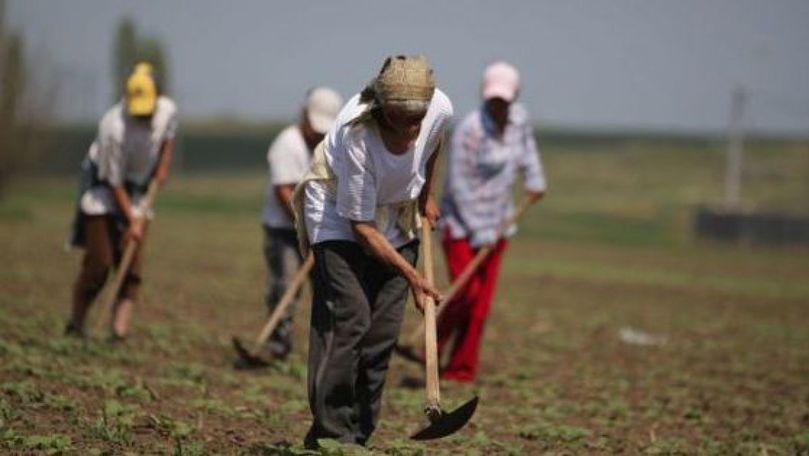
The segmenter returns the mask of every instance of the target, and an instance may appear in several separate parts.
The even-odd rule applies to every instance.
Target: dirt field
[[[474,386],[442,385],[443,401],[449,409],[478,393],[482,401],[471,424],[451,438],[419,445],[406,437],[422,424],[423,391],[400,386],[403,378],[420,374],[414,366],[393,360],[380,425],[367,451],[395,454],[809,454],[809,252],[805,249],[735,247],[690,239],[690,212],[697,204],[717,199],[718,157],[709,150],[661,151],[655,155],[631,150],[607,154],[550,152],[545,158],[553,189],[547,202],[533,210],[508,250],[485,341],[481,378]],[[240,175],[175,177],[159,199],[157,216],[150,234],[143,304],[137,310],[132,338],[122,345],[109,345],[98,332],[87,342],[62,337],[62,331],[69,306],[69,290],[80,256],[60,250],[72,208],[73,179],[45,178],[19,180],[0,206],[0,454],[306,454],[300,443],[310,421],[304,386],[308,307],[304,304],[296,323],[297,346],[290,361],[262,371],[234,371],[231,335],[252,339],[261,326],[264,277],[258,221],[264,183],[262,173]],[[787,148],[777,154],[765,150],[751,158],[750,204],[772,207],[809,207],[806,186],[809,157],[805,149]],[[322,454],[363,454],[361,449],[330,445]],[[412,307],[408,309],[407,329],[418,321]],[[445,282],[443,264],[438,265],[439,277]]]

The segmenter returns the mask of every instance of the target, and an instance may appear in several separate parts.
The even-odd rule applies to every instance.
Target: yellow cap
[[[128,79],[126,85],[126,103],[129,114],[135,116],[145,116],[152,115],[155,111],[157,99],[157,94],[156,85],[152,75],[152,66],[147,63],[140,63],[136,65],[132,74]]]

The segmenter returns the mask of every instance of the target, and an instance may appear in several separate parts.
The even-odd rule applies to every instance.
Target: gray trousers
[[[308,394],[313,421],[304,443],[309,448],[317,448],[317,439],[330,438],[343,442],[364,445],[377,425],[383,388],[390,357],[400,330],[410,285],[398,272],[385,267],[361,249],[357,243],[346,241],[326,241],[313,246],[315,258],[314,293],[310,331],[308,377]],[[413,265],[417,262],[418,242],[414,241],[399,249],[399,253]]]
[[[273,311],[288,287],[293,277],[302,264],[302,258],[299,251],[296,232],[294,229],[274,228],[264,226],[264,256],[268,271],[265,298],[265,303],[268,313]],[[296,311],[296,301],[300,295],[300,291],[294,301],[287,309],[286,313],[267,341],[266,349],[274,355],[284,357],[292,350],[292,339],[293,317]]]

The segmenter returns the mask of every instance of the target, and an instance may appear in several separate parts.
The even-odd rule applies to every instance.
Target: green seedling
[[[8,429],[0,434],[0,441],[4,447],[16,453],[20,452],[29,453],[53,455],[58,455],[63,454],[73,448],[72,442],[70,437],[61,434],[43,435],[23,435],[11,429]]]
[[[100,438],[108,442],[120,444],[126,446],[131,445],[133,441],[132,430],[136,413],[138,409],[136,406],[129,406],[114,400],[107,400],[99,412],[99,416],[91,428],[91,433],[95,436]]]

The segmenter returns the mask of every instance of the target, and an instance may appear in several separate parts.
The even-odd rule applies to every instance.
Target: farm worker
[[[341,96],[331,88],[317,87],[307,93],[298,121],[282,130],[270,145],[267,155],[269,170],[269,183],[262,215],[264,238],[263,250],[268,273],[265,301],[268,311],[272,312],[302,262],[294,226],[294,217],[290,204],[295,185],[299,182],[308,169],[314,149],[331,127],[343,102]],[[274,357],[284,360],[292,348],[291,332],[294,309],[291,305],[267,342],[267,351]]]
[[[389,360],[399,332],[408,291],[412,292],[417,307],[421,308],[426,297],[439,298],[439,294],[414,267],[417,259],[419,211],[435,223],[439,209],[432,197],[434,166],[453,111],[450,99],[436,88],[432,69],[424,56],[396,56],[387,58],[378,74],[361,93],[351,98],[339,113],[336,123],[316,149],[311,169],[296,188],[293,199],[302,252],[312,248],[315,257],[313,306],[311,319],[308,373],[308,395],[313,421],[305,439],[306,446],[313,449],[323,437],[364,445],[376,427]]]
[[[448,154],[448,168],[441,202],[442,222],[442,240],[451,279],[454,280],[482,247],[493,246],[492,251],[456,298],[448,302],[437,323],[439,351],[448,347],[448,342],[456,335],[449,362],[442,370],[441,378],[463,382],[473,382],[478,371],[479,353],[484,326],[494,294],[501,258],[507,244],[506,238],[516,233],[516,226],[507,227],[503,236],[498,235],[513,213],[512,188],[518,174],[522,174],[525,197],[532,203],[542,198],[546,190],[546,183],[530,120],[526,109],[516,101],[520,91],[520,78],[516,67],[504,62],[496,62],[486,68],[483,75],[481,106],[467,115],[453,133]]]
[[[72,314],[65,331],[67,335],[83,336],[87,311],[103,286],[112,267],[120,262],[126,243],[138,241],[136,252],[113,307],[110,327],[112,340],[122,340],[127,336],[133,307],[138,300],[143,270],[143,247],[146,236],[141,217],[153,214],[145,214],[141,199],[153,178],[161,185],[166,181],[174,148],[177,128],[177,108],[172,100],[159,93],[151,64],[138,63],[126,81],[123,99],[106,112],[100,121],[96,138],[82,164],[82,173],[77,212],[71,243],[85,250],[79,273],[72,290]]]

